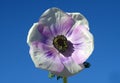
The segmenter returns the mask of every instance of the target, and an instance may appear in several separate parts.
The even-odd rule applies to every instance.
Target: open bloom
[[[51,72],[56,75],[61,76],[65,76],[67,77],[75,74],[84,69],[83,61],[84,62],[85,62],[91,54],[93,50],[94,46],[93,45],[93,37],[89,30],[88,22],[84,16],[79,13],[66,13],[61,10],[57,8],[51,8],[47,10],[41,15],[39,22],[33,24],[28,34],[27,41],[27,42],[30,47],[30,54],[32,59],[34,63],[37,68],[45,69]]]

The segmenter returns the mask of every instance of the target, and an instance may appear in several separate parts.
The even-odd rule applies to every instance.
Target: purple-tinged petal
[[[81,66],[74,61],[72,57],[64,57],[61,53],[60,56],[59,56],[61,61],[69,72],[72,74],[78,73],[79,72],[83,69],[85,68],[82,66]]]
[[[35,43],[34,41],[30,47],[30,54],[33,61],[36,67],[39,68],[45,69],[49,71],[60,72],[64,69],[64,67],[59,58],[58,55],[57,51],[53,48],[42,43],[35,41]]]
[[[83,64],[83,61],[84,63],[89,56],[85,54],[83,50],[78,50],[74,51],[74,52],[71,57],[72,57],[74,61],[78,64]]]
[[[72,17],[65,13],[61,10],[57,8],[51,8],[49,9],[43,13],[43,14],[40,18],[40,19],[39,23],[47,26],[46,30],[47,29],[50,30],[53,35],[55,36],[60,35],[64,35],[70,30],[74,23],[74,19],[73,21]]]
[[[67,39],[73,43],[74,50],[75,50],[72,56],[73,60],[77,62],[78,64],[82,64],[83,62],[87,60],[87,59],[91,54],[92,53],[94,48],[93,41],[93,37],[91,33],[90,33],[88,29],[81,25],[77,24],[75,25],[74,26],[73,30],[72,30],[70,35],[68,35]]]
[[[51,45],[52,45],[52,38],[50,32],[45,29],[47,28],[43,26],[38,23],[34,23],[30,30],[29,31],[27,38],[27,41],[28,45],[32,45],[30,44],[35,41],[39,41],[46,44]]]
[[[49,26],[44,25],[40,23],[39,22],[38,29],[39,33],[40,33],[47,38],[49,38],[53,37],[53,36],[49,28],[47,27]]]

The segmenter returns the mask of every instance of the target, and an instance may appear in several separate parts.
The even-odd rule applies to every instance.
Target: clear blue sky
[[[95,44],[95,49],[92,55],[88,60],[91,64],[91,68],[85,70],[74,76],[69,78],[69,83],[120,83],[120,1],[118,0],[0,0],[0,83],[62,83],[62,80],[57,81],[56,79],[50,79],[47,77],[48,73],[47,71],[35,68],[33,63],[29,55],[29,48],[27,44],[26,43],[26,39],[28,31],[32,25],[33,23],[38,21],[41,14],[47,9],[51,7],[57,7],[67,12],[81,12],[88,20],[90,25],[90,29],[93,34],[94,34]]]

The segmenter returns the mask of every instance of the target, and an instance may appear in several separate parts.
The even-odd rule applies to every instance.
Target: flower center
[[[68,47],[68,42],[65,36],[63,35],[59,35],[53,39],[53,44],[56,49],[60,52],[65,52]]]

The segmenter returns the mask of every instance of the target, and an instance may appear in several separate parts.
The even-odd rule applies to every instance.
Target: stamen
[[[60,52],[65,52],[68,47],[68,42],[65,36],[63,35],[59,35],[53,39],[53,44],[56,49]]]

